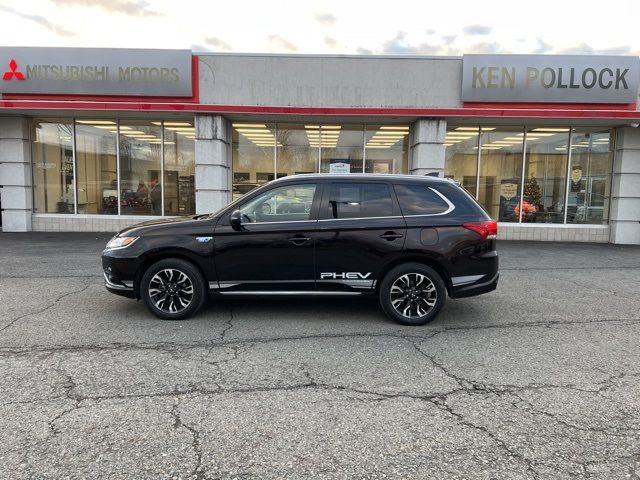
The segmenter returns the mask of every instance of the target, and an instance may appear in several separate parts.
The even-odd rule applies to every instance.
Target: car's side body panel
[[[454,298],[475,295],[495,289],[498,281],[498,258],[495,239],[483,239],[475,232],[463,226],[466,222],[488,221],[487,213],[459,187],[440,179],[407,176],[353,175],[299,175],[277,180],[246,194],[243,198],[212,216],[150,221],[123,230],[119,235],[140,238],[127,248],[104,251],[102,259],[107,289],[115,294],[139,298],[138,284],[144,270],[159,259],[174,257],[185,259],[197,266],[210,289],[218,292],[263,291],[325,291],[374,293],[388,270],[402,263],[421,262],[436,270],[443,279],[449,295]],[[243,224],[239,229],[230,224],[231,213],[274,188],[311,183],[318,185],[312,203],[292,203],[288,209],[291,218],[298,218],[302,209],[309,214],[307,219],[286,222],[258,221]],[[335,218],[335,205],[328,194],[335,185],[364,184],[388,185],[393,204],[380,217],[370,214],[361,218]],[[396,191],[397,184],[428,188],[443,200],[444,210],[435,214],[417,215],[404,213]],[[264,218],[271,219],[281,213],[272,201]]]

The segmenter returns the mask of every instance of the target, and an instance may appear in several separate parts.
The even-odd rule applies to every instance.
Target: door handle
[[[380,238],[386,239],[388,241],[392,241],[399,238],[401,238],[404,236],[401,234],[396,234],[398,233],[392,231],[388,231],[381,235],[380,234]]]
[[[296,235],[292,237],[287,240],[295,245],[299,246],[311,240],[311,238],[302,236],[303,235]]]

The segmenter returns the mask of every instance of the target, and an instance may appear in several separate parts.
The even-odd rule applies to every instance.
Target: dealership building
[[[152,218],[212,212],[269,180],[299,173],[357,173],[435,175],[456,180],[500,223],[499,237],[505,239],[640,244],[640,110],[638,106],[640,58],[625,56],[471,55],[460,57],[419,57],[194,53],[184,50],[97,49],[2,47],[0,51],[0,196],[3,231],[113,231]]]

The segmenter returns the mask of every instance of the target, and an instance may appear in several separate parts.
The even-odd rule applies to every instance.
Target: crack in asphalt
[[[17,317],[12,320],[6,325],[0,329],[0,333],[16,324],[20,320],[24,318],[29,316],[33,316],[41,314],[54,307],[59,301],[68,296],[81,293],[88,289],[92,284],[88,284],[78,290],[75,290],[71,292],[68,292],[56,298],[53,302],[41,309],[34,312],[27,313]]]
[[[441,364],[437,362],[434,356],[429,355],[420,348],[414,339],[405,338],[422,357],[426,358],[434,367],[440,371],[449,378],[453,380],[463,389],[467,389],[474,386],[473,382],[453,374],[445,367]]]
[[[618,433],[612,432],[610,428],[600,427],[584,427],[570,422],[561,418],[560,419],[561,414],[555,414],[542,409],[537,408],[534,404],[518,395],[518,392],[509,392],[520,399],[522,403],[525,403],[528,407],[527,409],[536,414],[545,416],[551,419],[555,422],[571,429],[587,433],[595,433],[613,437],[616,438],[624,438],[628,437],[628,431],[640,432],[639,428],[626,427],[622,428],[618,427],[615,429],[624,431],[626,433]]]
[[[192,342],[184,342],[126,343],[118,342],[101,344],[32,346],[23,347],[7,346],[0,346],[0,356],[22,355],[32,353],[94,351],[123,350],[163,350],[170,351],[180,349],[227,347],[235,345],[254,344],[266,344],[276,342],[321,339],[358,338],[367,338],[386,337],[404,339],[428,340],[440,334],[452,332],[518,328],[533,328],[542,327],[546,328],[605,323],[618,323],[626,325],[635,325],[640,323],[640,318],[623,318],[621,319],[601,319],[566,321],[554,320],[539,322],[529,322],[449,327],[443,328],[429,332],[424,335],[414,335],[394,333],[355,333],[333,334],[329,333],[283,337],[262,337],[240,338],[231,340]],[[65,296],[81,291],[65,294]],[[50,305],[43,311],[54,306]],[[37,314],[37,312],[23,316]],[[225,329],[230,329],[229,325]]]
[[[473,423],[462,414],[454,411],[452,407],[446,403],[446,397],[440,401],[433,401],[432,403],[458,420],[459,423],[473,429],[484,433],[491,439],[510,456],[516,459],[522,463],[535,479],[539,479],[540,475],[534,467],[534,462],[513,448],[507,445],[506,441],[504,440],[484,426]]]
[[[65,378],[65,382],[63,383],[64,395],[65,398],[74,402],[74,405],[70,408],[65,409],[48,422],[49,428],[54,436],[55,436],[62,432],[55,425],[56,422],[69,413],[80,408],[81,408],[82,397],[76,393],[77,385],[72,376],[60,369],[55,369]]]
[[[16,404],[26,404],[48,402],[63,399],[68,399],[78,402],[93,401],[139,399],[146,398],[187,396],[196,394],[203,395],[244,394],[279,391],[293,391],[308,388],[315,388],[327,390],[349,391],[355,393],[372,395],[384,398],[404,398],[422,400],[441,399],[445,397],[461,393],[482,394],[494,394],[499,396],[505,394],[515,394],[519,391],[554,389],[570,389],[588,393],[598,393],[598,390],[589,390],[577,389],[572,385],[533,384],[520,386],[514,385],[484,385],[464,379],[468,386],[430,394],[414,394],[407,392],[397,392],[391,393],[357,388],[336,384],[323,383],[312,379],[305,373],[307,378],[306,382],[275,386],[260,386],[241,388],[227,388],[216,383],[212,382],[216,389],[210,389],[199,387],[193,387],[185,389],[175,388],[163,392],[107,395],[81,395],[76,393],[72,398],[65,396],[59,396],[14,402],[0,403],[0,406],[8,406]]]
[[[233,310],[231,307],[229,310],[229,317],[226,323],[225,327],[222,331],[220,337],[220,341],[223,342],[225,341],[225,337],[228,331],[232,329],[233,327],[233,323],[234,317]]]
[[[177,397],[170,413],[174,420],[173,428],[182,428],[186,429],[191,434],[192,438],[191,446],[194,452],[195,458],[195,465],[190,476],[196,480],[203,480],[206,478],[206,474],[202,464],[203,451],[200,442],[200,435],[199,431],[189,425],[186,424],[182,421],[179,408],[180,401]]]
[[[535,480],[541,477],[536,468],[537,463],[511,446],[495,432],[485,426],[476,424],[448,403],[449,397],[458,394],[490,394],[501,395],[508,392],[518,399],[519,403],[510,403],[518,409],[521,402],[529,405],[533,414],[548,416],[566,427],[587,431],[594,431],[559,420],[556,416],[537,408],[517,394],[517,391],[546,388],[574,388],[566,385],[542,385],[510,386],[508,390],[501,385],[497,391],[491,386],[483,385],[452,373],[432,356],[427,354],[411,341],[407,340],[414,346],[415,350],[433,365],[458,384],[459,388],[444,392],[439,392],[427,395],[420,395],[403,392],[389,393],[321,382],[315,379],[307,368],[302,365],[305,381],[288,385],[239,388],[226,388],[217,386],[215,390],[196,388],[181,389],[174,387],[171,391],[143,394],[127,394],[93,396],[80,394],[77,390],[77,384],[69,374],[63,371],[65,398],[74,401],[73,406],[65,409],[48,422],[53,437],[59,435],[62,431],[54,424],[64,416],[80,408],[87,407],[86,402],[90,401],[97,402],[112,400],[128,400],[140,398],[154,398],[171,397],[175,399],[171,414],[174,419],[174,428],[184,427],[192,436],[192,446],[195,457],[195,465],[191,476],[197,480],[204,480],[206,476],[202,463],[203,451],[200,442],[200,433],[196,428],[184,423],[179,412],[180,398],[185,396],[200,395],[246,394],[282,391],[295,391],[307,389],[342,392],[347,392],[374,397],[369,399],[357,398],[358,401],[378,401],[402,398],[428,402],[447,414],[462,425],[480,432],[487,436],[509,456],[520,462]],[[605,384],[621,378],[621,374],[615,374],[605,381],[599,383]],[[601,389],[588,391],[597,394]],[[595,432],[607,434],[597,428]]]
[[[308,387],[328,389],[334,389],[340,391],[349,391],[361,394],[365,394],[374,395],[386,400],[390,399],[405,398],[429,402],[437,408],[455,418],[458,423],[474,430],[481,432],[487,436],[510,456],[521,462],[532,475],[534,479],[540,479],[539,474],[535,469],[532,461],[522,454],[514,449],[509,447],[505,441],[483,426],[475,424],[466,418],[461,414],[454,412],[452,408],[446,404],[446,399],[451,395],[462,392],[469,391],[463,385],[472,385],[471,381],[456,376],[451,373],[444,367],[433,359],[431,356],[427,355],[414,344],[415,349],[449,377],[455,380],[462,388],[447,392],[443,394],[425,395],[413,395],[405,393],[387,393],[358,389],[342,386],[334,386],[321,383],[315,381],[307,369],[303,371],[308,380]]]

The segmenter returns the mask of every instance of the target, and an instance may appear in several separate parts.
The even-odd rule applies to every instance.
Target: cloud
[[[279,35],[268,35],[268,42],[270,46],[271,51],[282,52],[294,52],[298,51],[298,47],[294,44],[285,39]]]
[[[625,55],[632,54],[632,48],[629,46],[618,46],[601,49],[595,49],[590,45],[583,42],[580,44],[560,50],[558,53],[572,55]]]
[[[102,0],[98,1],[92,0],[50,0],[56,4],[62,6],[98,7],[111,12],[123,14],[131,16],[140,16],[153,17],[163,15],[160,12],[148,9],[150,2],[146,0]]]
[[[406,32],[398,32],[394,38],[385,42],[383,45],[381,53],[392,55],[433,55],[442,54],[442,46],[432,45],[425,42],[417,45],[411,45],[406,40]]]
[[[590,55],[595,54],[595,50],[589,45],[583,42],[577,45],[560,50],[558,53],[563,54],[581,54]]]
[[[498,42],[480,42],[464,47],[454,45],[457,35],[448,35],[440,37],[443,42],[426,42],[413,44],[408,41],[406,32],[398,32],[395,37],[383,43],[382,49],[373,53],[379,54],[402,55],[433,56],[459,56],[465,53],[497,54],[512,53],[507,50]]]
[[[457,37],[457,35],[444,35],[446,36],[442,36],[443,42],[444,40],[445,45],[449,45],[453,43]]]
[[[217,37],[205,37],[204,42],[205,44],[212,47],[217,50],[231,51],[234,49],[229,44]]]
[[[499,43],[495,42],[480,42],[467,47],[464,49],[465,53],[472,54],[499,54],[512,53],[509,51],[504,49]]]
[[[629,46],[615,46],[617,47],[612,47],[604,49],[601,49],[597,51],[599,54],[608,55],[627,55],[631,53],[631,47]]]
[[[197,44],[193,43],[195,44],[191,44],[190,48],[192,52],[212,52],[212,49],[202,44]]]
[[[436,33],[436,30],[434,29],[427,29],[426,32],[427,35],[432,35]]]
[[[325,36],[324,40],[324,44],[328,47],[333,48],[337,45],[337,40],[329,36]]]
[[[360,55],[371,55],[374,53],[370,50],[362,47],[358,47],[360,48],[357,48],[356,53]]]
[[[470,35],[488,35],[492,30],[492,28],[488,26],[476,24],[472,24],[474,25],[469,25],[465,26],[462,30],[465,34]]]
[[[314,16],[315,20],[325,25],[334,25],[337,21],[337,17],[330,13],[316,13]]]
[[[398,32],[396,36],[392,39],[387,41],[383,44],[382,53],[396,55],[413,55],[417,54],[416,47],[409,45],[406,41],[406,32]]]
[[[532,53],[537,54],[541,54],[546,53],[552,50],[552,46],[544,41],[541,37],[537,38],[538,47],[534,50],[533,49]]]
[[[67,37],[76,35],[74,34],[76,33],[60,25],[55,24],[43,16],[24,13],[10,7],[0,5],[0,10],[5,12],[19,17],[23,19],[28,20],[40,25],[57,34],[61,36],[65,36]]]

